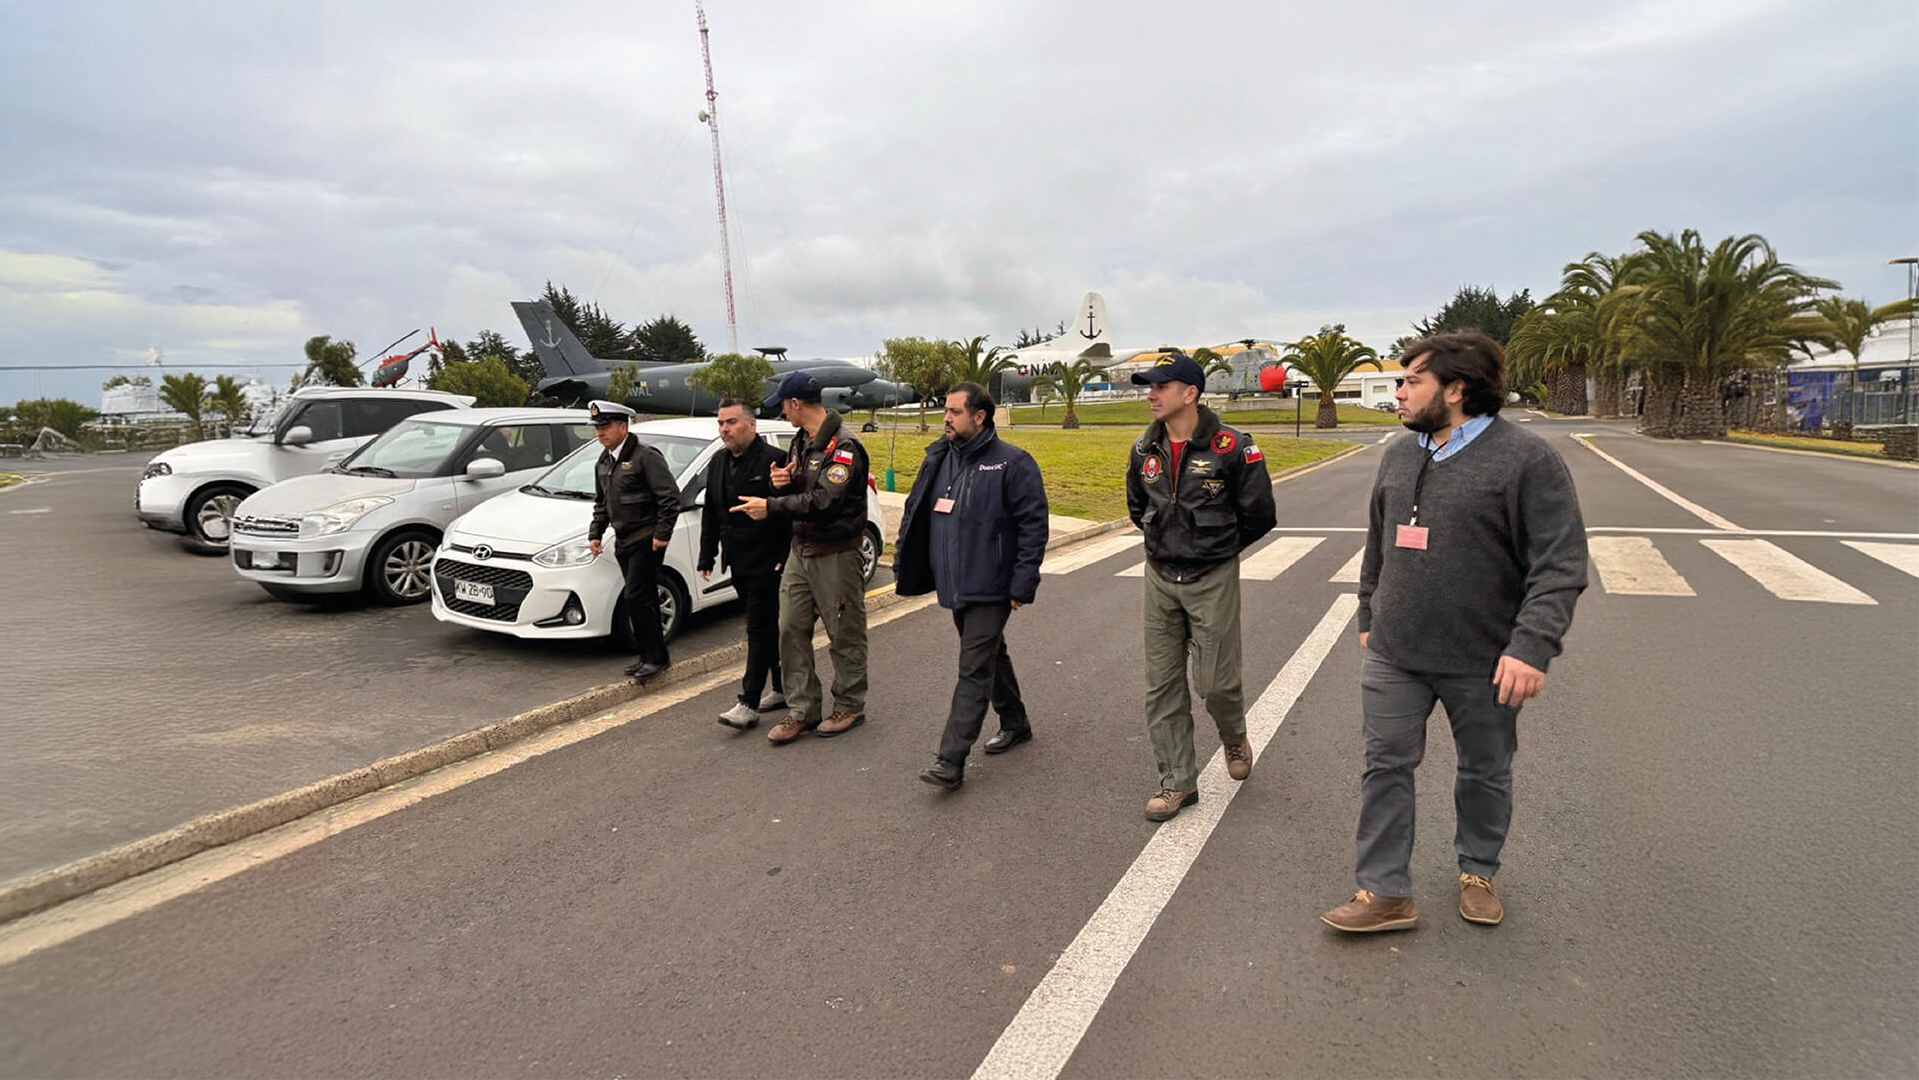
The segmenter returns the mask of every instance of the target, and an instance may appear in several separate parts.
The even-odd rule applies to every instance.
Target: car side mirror
[[[299,425],[291,428],[282,436],[281,443],[288,446],[301,446],[306,445],[314,441],[314,433],[310,427],[303,425]]]
[[[465,471],[465,478],[469,480],[476,480],[498,478],[504,476],[506,472],[504,464],[495,458],[477,458],[470,462]]]

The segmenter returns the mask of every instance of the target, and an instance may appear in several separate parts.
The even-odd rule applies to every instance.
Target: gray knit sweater
[[[1396,439],[1384,453],[1371,498],[1369,527],[1359,586],[1358,629],[1370,633],[1369,650],[1406,670],[1444,674],[1491,674],[1501,655],[1510,655],[1542,671],[1559,652],[1578,596],[1587,584],[1587,543],[1576,494],[1564,460],[1544,440],[1507,421],[1497,420],[1455,455],[1427,466],[1416,524],[1428,529],[1425,551],[1396,546],[1397,530],[1412,517],[1416,479],[1428,454],[1414,438]]]

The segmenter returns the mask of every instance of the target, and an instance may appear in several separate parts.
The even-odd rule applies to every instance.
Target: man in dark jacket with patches
[[[1049,535],[1048,505],[1040,470],[1030,454],[999,439],[993,420],[996,405],[983,385],[961,382],[946,395],[944,438],[930,446],[905,506],[896,556],[896,589],[902,596],[936,592],[941,606],[950,609],[960,637],[959,675],[939,751],[934,764],[921,772],[920,779],[951,791],[963,784],[965,760],[981,731],[989,700],[999,718],[1000,730],[984,747],[988,754],[1000,754],[1031,738],[1030,723],[1004,637],[1010,613],[1034,601]]]
[[[1249,435],[1222,424],[1215,412],[1198,403],[1206,380],[1200,365],[1184,355],[1172,354],[1131,380],[1148,387],[1148,403],[1156,419],[1133,448],[1126,482],[1130,518],[1144,533],[1146,554],[1144,629],[1147,727],[1160,774],[1158,791],[1145,805],[1148,820],[1167,821],[1199,798],[1188,671],[1219,731],[1229,778],[1244,781],[1253,765],[1242,685],[1239,554],[1276,526],[1275,498],[1262,453]]]

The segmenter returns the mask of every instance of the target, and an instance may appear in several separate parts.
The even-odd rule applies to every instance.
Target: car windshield
[[[596,442],[579,449],[535,481],[534,486],[557,496],[578,495],[593,496],[595,491],[595,466],[603,450]],[[640,441],[657,448],[662,452],[677,484],[711,440],[673,436],[651,436],[640,434]]]
[[[453,452],[473,430],[472,425],[438,422],[421,416],[401,422],[362,447],[338,466],[338,472],[416,479],[438,475]]]

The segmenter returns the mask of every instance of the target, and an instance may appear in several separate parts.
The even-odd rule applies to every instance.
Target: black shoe
[[[667,670],[671,663],[658,663],[646,661],[637,664],[627,670],[631,677],[643,682]]]
[[[986,754],[1002,754],[1021,743],[1032,740],[1032,733],[1029,727],[1015,730],[1003,729],[985,743],[983,749]]]
[[[622,671],[623,675],[630,677],[634,677],[642,667],[646,666],[646,662],[642,660],[638,660],[626,666]]]
[[[941,787],[950,792],[958,789],[963,783],[963,766],[952,764],[937,758],[935,764],[919,772],[919,778],[924,782]]]

